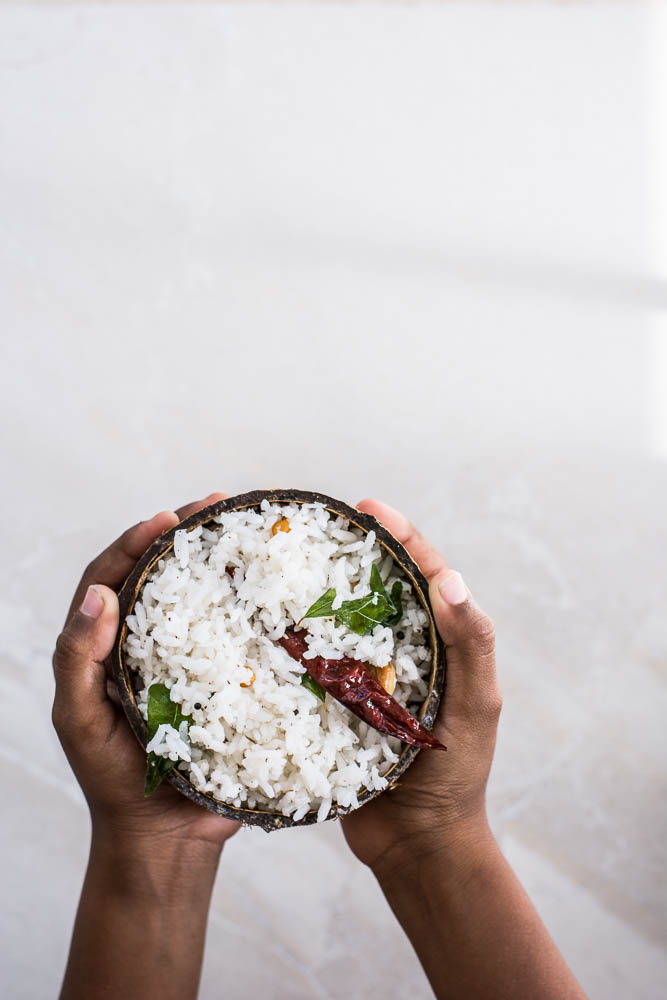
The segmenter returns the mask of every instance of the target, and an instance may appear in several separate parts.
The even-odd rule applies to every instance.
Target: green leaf
[[[388,599],[377,593],[372,593],[364,597],[343,603],[339,609],[334,613],[338,621],[346,625],[352,631],[362,636],[368,634],[377,626],[385,624],[387,617],[394,613],[394,608]]]
[[[380,594],[383,596],[387,596],[386,589],[376,564],[373,564],[371,568],[370,579],[370,584],[371,592]]]
[[[387,591],[377,566],[373,564],[370,577],[370,584],[372,592],[382,595],[393,607],[393,611],[385,620],[382,624],[392,627],[396,625],[402,616],[402,607],[401,598],[403,587],[401,581],[395,581],[392,587],[390,595]]]
[[[391,590],[391,602],[393,605],[395,610],[393,615],[392,615],[386,620],[385,624],[390,627],[395,627],[401,619],[403,613],[402,600],[401,601],[403,587],[401,581],[395,581]]]
[[[361,598],[343,602],[335,612],[332,606],[336,596],[336,591],[333,587],[320,597],[308,610],[301,620],[318,617],[332,617],[360,636],[366,635],[379,625],[394,627],[402,616],[402,606],[401,602],[402,584],[396,580],[389,595],[377,566],[373,563],[370,573],[370,585],[371,593]]]
[[[144,789],[144,797],[149,797],[157,788],[161,783],[166,774],[172,769],[176,762],[167,758],[161,757],[152,752],[147,755],[147,762]]]
[[[171,700],[169,689],[162,683],[156,683],[151,685],[148,691],[147,706],[147,744],[154,737],[160,725],[167,724],[178,730],[183,721],[190,722],[191,718],[183,714],[179,704]],[[168,772],[178,763],[150,752],[147,756],[147,761],[144,791],[144,796],[148,797],[154,792]]]
[[[301,674],[301,684],[324,703],[326,698],[326,692],[322,686],[307,673]]]
[[[303,616],[301,620],[308,618],[323,617],[333,616],[335,614],[332,609],[332,604],[336,596],[336,592],[335,588],[331,588],[324,593],[319,599],[315,601]]]

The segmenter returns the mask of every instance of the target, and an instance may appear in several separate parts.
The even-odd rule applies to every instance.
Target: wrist
[[[501,851],[491,831],[485,814],[459,822],[456,826],[426,827],[420,832],[413,831],[410,837],[400,841],[373,862],[371,869],[384,891],[399,889],[405,885],[413,887],[423,884],[427,888],[434,872],[441,885],[455,887],[466,882],[475,872],[489,863]]]
[[[99,814],[94,821],[89,862],[82,891],[62,997],[74,1000],[96,996],[139,997],[156,996],[192,1000],[196,998],[206,931],[207,917],[220,849],[195,838],[188,838],[181,826],[180,835],[153,836],[145,826],[140,832],[110,819],[101,824]]]
[[[168,835],[156,836],[106,825],[101,829],[93,824],[89,863],[89,871],[109,892],[145,902],[153,907],[156,903],[174,905],[208,904],[222,847],[194,839],[176,838]]]

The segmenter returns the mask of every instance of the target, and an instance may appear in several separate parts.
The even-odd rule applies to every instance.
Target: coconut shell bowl
[[[444,649],[436,628],[428,597],[427,582],[416,564],[405,549],[375,518],[356,509],[341,501],[319,493],[292,489],[271,489],[254,491],[227,498],[200,510],[159,537],[144,554],[126,580],[119,594],[120,624],[111,659],[112,671],[129,724],[141,746],[146,747],[146,724],[137,706],[138,680],[125,662],[124,645],[128,629],[126,618],[132,614],[145,582],[158,561],[172,550],[176,531],[207,524],[221,513],[257,507],[265,500],[278,504],[304,504],[319,503],[363,532],[374,531],[381,546],[398,564],[409,581],[416,597],[427,614],[430,658],[427,695],[416,713],[417,717],[426,728],[432,728],[444,687],[446,666]],[[178,791],[194,802],[217,814],[271,831],[292,826],[304,826],[316,822],[317,810],[311,810],[298,821],[268,808],[234,807],[197,790],[179,768],[173,768],[166,778]],[[360,806],[395,786],[419,753],[417,748],[403,744],[399,758],[385,774],[390,784],[383,790],[365,790],[357,797]],[[336,818],[350,811],[349,807],[340,807],[333,803],[328,819]]]

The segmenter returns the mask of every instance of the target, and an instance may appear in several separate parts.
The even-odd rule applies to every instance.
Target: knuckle
[[[462,704],[463,714],[472,726],[472,731],[476,731],[475,727],[481,727],[481,731],[485,733],[496,728],[502,708],[502,698],[497,687],[492,686],[489,690],[479,689],[475,692],[471,692]]]
[[[480,713],[485,725],[495,729],[502,709],[502,696],[497,683],[494,683],[484,695],[479,706]]]
[[[495,627],[493,622],[489,616],[480,610],[476,616],[474,627],[474,636],[476,644],[481,651],[486,654],[492,654],[495,650]]]
[[[90,743],[96,732],[96,726],[94,717],[90,716],[81,717],[67,704],[56,695],[53,706],[51,716],[53,726],[62,744],[68,751],[74,749],[78,746]]]
[[[56,668],[77,655],[79,651],[78,643],[76,639],[69,630],[65,630],[57,637],[53,659],[54,668]]]
[[[497,682],[489,698],[489,713],[495,720],[499,717],[501,713],[503,705],[503,699],[502,692]]]
[[[61,727],[62,721],[62,717],[60,708],[58,702],[54,701],[52,708],[51,714],[51,718],[52,724],[55,730],[59,732]]]
[[[101,556],[99,554],[89,562],[86,567],[82,578],[82,582],[87,579],[95,579],[97,576],[99,567],[100,567]]]
[[[66,738],[68,730],[68,714],[64,708],[62,702],[57,698],[55,698],[51,714],[52,725],[62,741]]]

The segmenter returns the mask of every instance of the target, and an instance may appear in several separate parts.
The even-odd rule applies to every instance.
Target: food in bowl
[[[356,808],[362,792],[384,790],[405,741],[416,746],[442,747],[414,715],[427,697],[432,658],[427,615],[407,575],[371,530],[364,531],[322,503],[263,502],[257,506],[219,512],[204,524],[175,531],[173,548],[153,565],[127,618],[123,652],[125,664],[134,677],[137,706],[148,726],[146,791],[152,791],[170,768],[177,767],[197,791],[233,807],[276,811],[296,823],[312,810],[322,822],[335,807]]]

